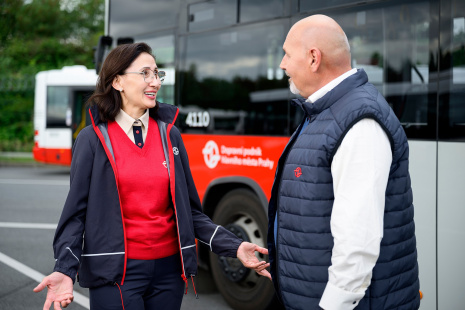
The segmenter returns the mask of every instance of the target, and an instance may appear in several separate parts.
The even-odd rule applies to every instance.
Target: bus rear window
[[[54,128],[67,127],[67,111],[69,111],[69,88],[66,86],[47,86],[47,110],[46,123],[47,128]]]

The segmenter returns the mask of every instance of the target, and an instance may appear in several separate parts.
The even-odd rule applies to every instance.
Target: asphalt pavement
[[[32,293],[33,289],[43,277],[51,272],[54,264],[52,245],[54,233],[69,187],[69,168],[36,164],[15,164],[0,164],[0,310],[12,309],[19,310],[42,309],[45,298],[45,293]],[[217,310],[231,309],[218,292],[209,273],[203,270],[199,270],[199,274],[196,278],[196,287],[200,299],[195,298],[191,282],[189,285],[188,294],[184,297],[181,309],[186,310],[208,309]],[[76,283],[75,287],[75,301],[66,309],[73,310],[81,310],[88,309],[88,290],[81,288]]]

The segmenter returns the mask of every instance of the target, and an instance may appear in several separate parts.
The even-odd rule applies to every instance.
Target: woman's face
[[[143,74],[136,74],[139,72],[148,72],[148,76],[152,77],[153,73],[158,70],[154,57],[147,53],[141,53],[125,71],[125,74],[117,76],[112,86],[119,91],[121,95],[123,104],[122,109],[131,116],[136,119],[143,115],[148,108],[152,108],[156,106],[156,96],[161,86],[161,82],[157,75],[151,82],[145,82]],[[150,80],[147,76],[146,81]]]

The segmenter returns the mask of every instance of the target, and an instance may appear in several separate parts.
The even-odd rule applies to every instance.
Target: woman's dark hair
[[[87,101],[87,104],[91,106],[97,106],[99,112],[100,120],[104,122],[113,121],[122,107],[122,101],[120,92],[114,89],[112,85],[114,78],[118,75],[122,75],[125,71],[141,53],[147,53],[151,55],[155,58],[152,54],[152,49],[145,43],[140,43],[126,44],[120,45],[115,48],[109,53],[104,62],[100,71],[96,86],[96,90]],[[157,109],[158,105],[154,108]]]

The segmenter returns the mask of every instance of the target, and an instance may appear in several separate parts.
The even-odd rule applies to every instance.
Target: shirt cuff
[[[322,297],[319,304],[320,307],[325,310],[337,310],[354,309],[358,305],[360,300],[364,297],[365,293],[356,293],[347,291],[337,287],[329,282],[328,282],[325,289]]]

